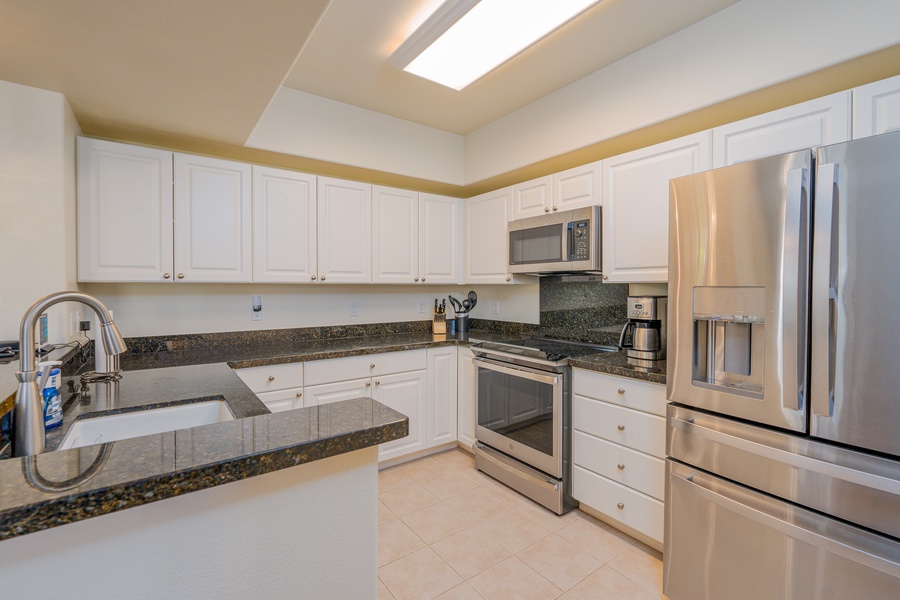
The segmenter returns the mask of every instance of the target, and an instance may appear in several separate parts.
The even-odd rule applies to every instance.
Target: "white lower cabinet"
[[[427,447],[427,428],[426,423],[427,415],[426,370],[383,376],[374,380],[372,398],[385,405],[409,417],[409,436],[379,445],[379,461],[385,461],[423,450]]]
[[[272,412],[279,412],[303,407],[304,403],[303,399],[304,393],[303,388],[294,388],[276,391],[259,393],[256,395],[266,406]]]
[[[457,430],[457,395],[458,391],[457,348],[453,346],[427,349],[427,407],[426,411],[427,419],[427,447],[433,447],[453,442],[458,439]]]
[[[458,352],[458,404],[457,409],[458,413],[458,442],[467,449],[471,450],[475,442],[475,426],[476,368],[474,364],[474,353],[469,347],[459,347]]]
[[[304,407],[303,396],[304,368],[302,363],[287,363],[283,364],[248,368],[236,370],[236,373],[242,380],[257,396],[271,412],[277,412]]]
[[[614,524],[620,524],[629,533],[635,532],[660,549],[663,543],[665,430],[665,386],[579,369],[574,369],[572,418],[573,426],[573,496],[581,503],[597,512]]]

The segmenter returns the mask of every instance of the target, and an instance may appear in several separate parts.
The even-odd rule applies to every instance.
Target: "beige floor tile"
[[[561,516],[530,500],[529,500],[515,506],[514,511],[530,518],[540,523],[549,529],[555,531],[559,529],[581,517],[583,513],[577,509],[572,510]]]
[[[662,578],[663,566],[661,553],[639,542],[608,563],[610,567],[653,594],[659,595],[662,588]]]
[[[398,518],[384,503],[379,500],[378,503],[378,526],[392,521]]]
[[[398,465],[397,467],[406,474],[417,481],[421,481],[440,474],[446,470],[446,465],[429,456]]]
[[[379,577],[377,580],[377,600],[395,600],[394,596],[390,592]]]
[[[556,531],[560,536],[592,555],[603,563],[608,562],[618,555],[630,548],[634,541],[631,537],[588,515],[583,516]]]
[[[430,600],[460,584],[464,580],[443,559],[430,548],[424,548],[379,568],[378,575],[397,600]]]
[[[509,509],[509,505],[482,487],[479,487],[450,498],[445,501],[448,505],[469,520],[475,523],[482,521],[501,511]]]
[[[554,533],[543,538],[516,554],[521,560],[562,590],[568,590],[600,567],[602,563],[592,556]]]
[[[409,514],[403,517],[403,521],[420,537],[429,545],[442,539],[472,526],[470,522],[444,503],[439,503]]]
[[[439,596],[438,596],[436,600],[483,600],[483,598],[468,582],[464,582]]]
[[[440,502],[439,498],[417,483],[414,483],[401,487],[379,494],[379,499],[393,512],[398,516],[401,517]]]
[[[526,517],[508,510],[503,510],[478,523],[477,526],[490,536],[493,540],[501,544],[511,552],[515,553],[523,549],[549,534],[550,530],[537,522]]]
[[[476,527],[472,527],[448,537],[430,546],[461,575],[466,579],[470,578],[485,569],[509,557],[510,552],[494,541],[485,533]]]
[[[478,487],[480,487],[473,476],[471,469],[453,468],[445,468],[443,472],[437,475],[421,481],[421,485],[443,500],[447,499]]]
[[[469,582],[481,595],[490,600],[553,600],[562,595],[562,591],[519,559],[513,556],[472,577]]]
[[[379,494],[412,483],[416,481],[397,467],[392,467],[378,472],[378,490]]]
[[[405,556],[426,546],[425,542],[420,538],[401,520],[398,519],[378,527],[378,552],[377,563],[379,567]]]
[[[432,456],[439,462],[450,468],[464,468],[475,469],[475,464],[474,456],[470,453],[460,449],[452,449]]]
[[[566,592],[572,600],[655,600],[660,597],[652,593],[617,572],[608,566],[604,566]]]

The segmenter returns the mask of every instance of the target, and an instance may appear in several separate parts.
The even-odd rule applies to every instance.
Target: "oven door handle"
[[[537,370],[524,367],[506,365],[482,358],[476,357],[473,362],[478,366],[490,370],[499,372],[513,376],[551,385],[558,385],[562,376],[558,374],[550,374]]]

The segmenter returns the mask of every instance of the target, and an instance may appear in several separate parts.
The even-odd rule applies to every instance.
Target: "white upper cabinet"
[[[373,185],[372,192],[372,282],[377,283],[397,283],[412,284],[419,282],[419,194],[412,191]]]
[[[78,281],[122,281],[149,282],[173,280],[173,243],[172,152],[87,138],[77,138],[77,185]]]
[[[465,283],[511,283],[512,278],[508,271],[508,243],[507,224],[511,210],[512,188],[508,187],[468,199],[466,203],[466,223],[465,227],[466,243],[465,262],[466,266]]]
[[[893,131],[900,130],[900,76],[897,76],[853,89],[853,138],[856,139]]]
[[[317,186],[318,194],[318,273],[320,282],[341,283],[371,283],[372,279],[372,185],[348,180],[319,177]]]
[[[547,176],[515,185],[512,189],[512,197],[513,207],[511,221],[529,217],[539,216],[545,213],[551,212],[553,205],[553,185],[552,176]]]
[[[602,187],[601,183],[602,167],[602,162],[599,161],[557,173],[552,176],[553,186],[553,204],[550,211],[563,211],[602,204]]]
[[[251,203],[251,169],[249,164],[177,153],[174,156],[174,203],[175,211],[174,238],[176,279],[188,282],[250,282],[252,278]]]
[[[460,199],[425,193],[419,193],[419,226],[418,277],[420,283],[443,284],[463,284],[463,218],[464,200]]]
[[[713,167],[715,168],[776,155],[850,140],[851,114],[851,91],[845,91],[728,124],[713,129]]]
[[[602,245],[603,281],[622,283],[647,282],[666,282],[668,267],[668,243],[669,179],[710,169],[711,134],[708,130],[607,159],[603,160],[604,201],[602,225],[603,233]]]
[[[317,278],[316,224],[317,193],[315,176],[297,172],[266,167],[252,166],[253,208],[253,282],[314,283]]]

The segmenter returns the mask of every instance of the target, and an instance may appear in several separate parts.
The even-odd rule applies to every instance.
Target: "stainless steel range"
[[[474,447],[477,468],[559,514],[563,514],[576,506],[571,494],[571,370],[568,357],[586,345],[542,338],[532,338],[511,343],[482,342],[474,345],[476,372],[476,443]],[[590,345],[591,349],[609,349]]]

